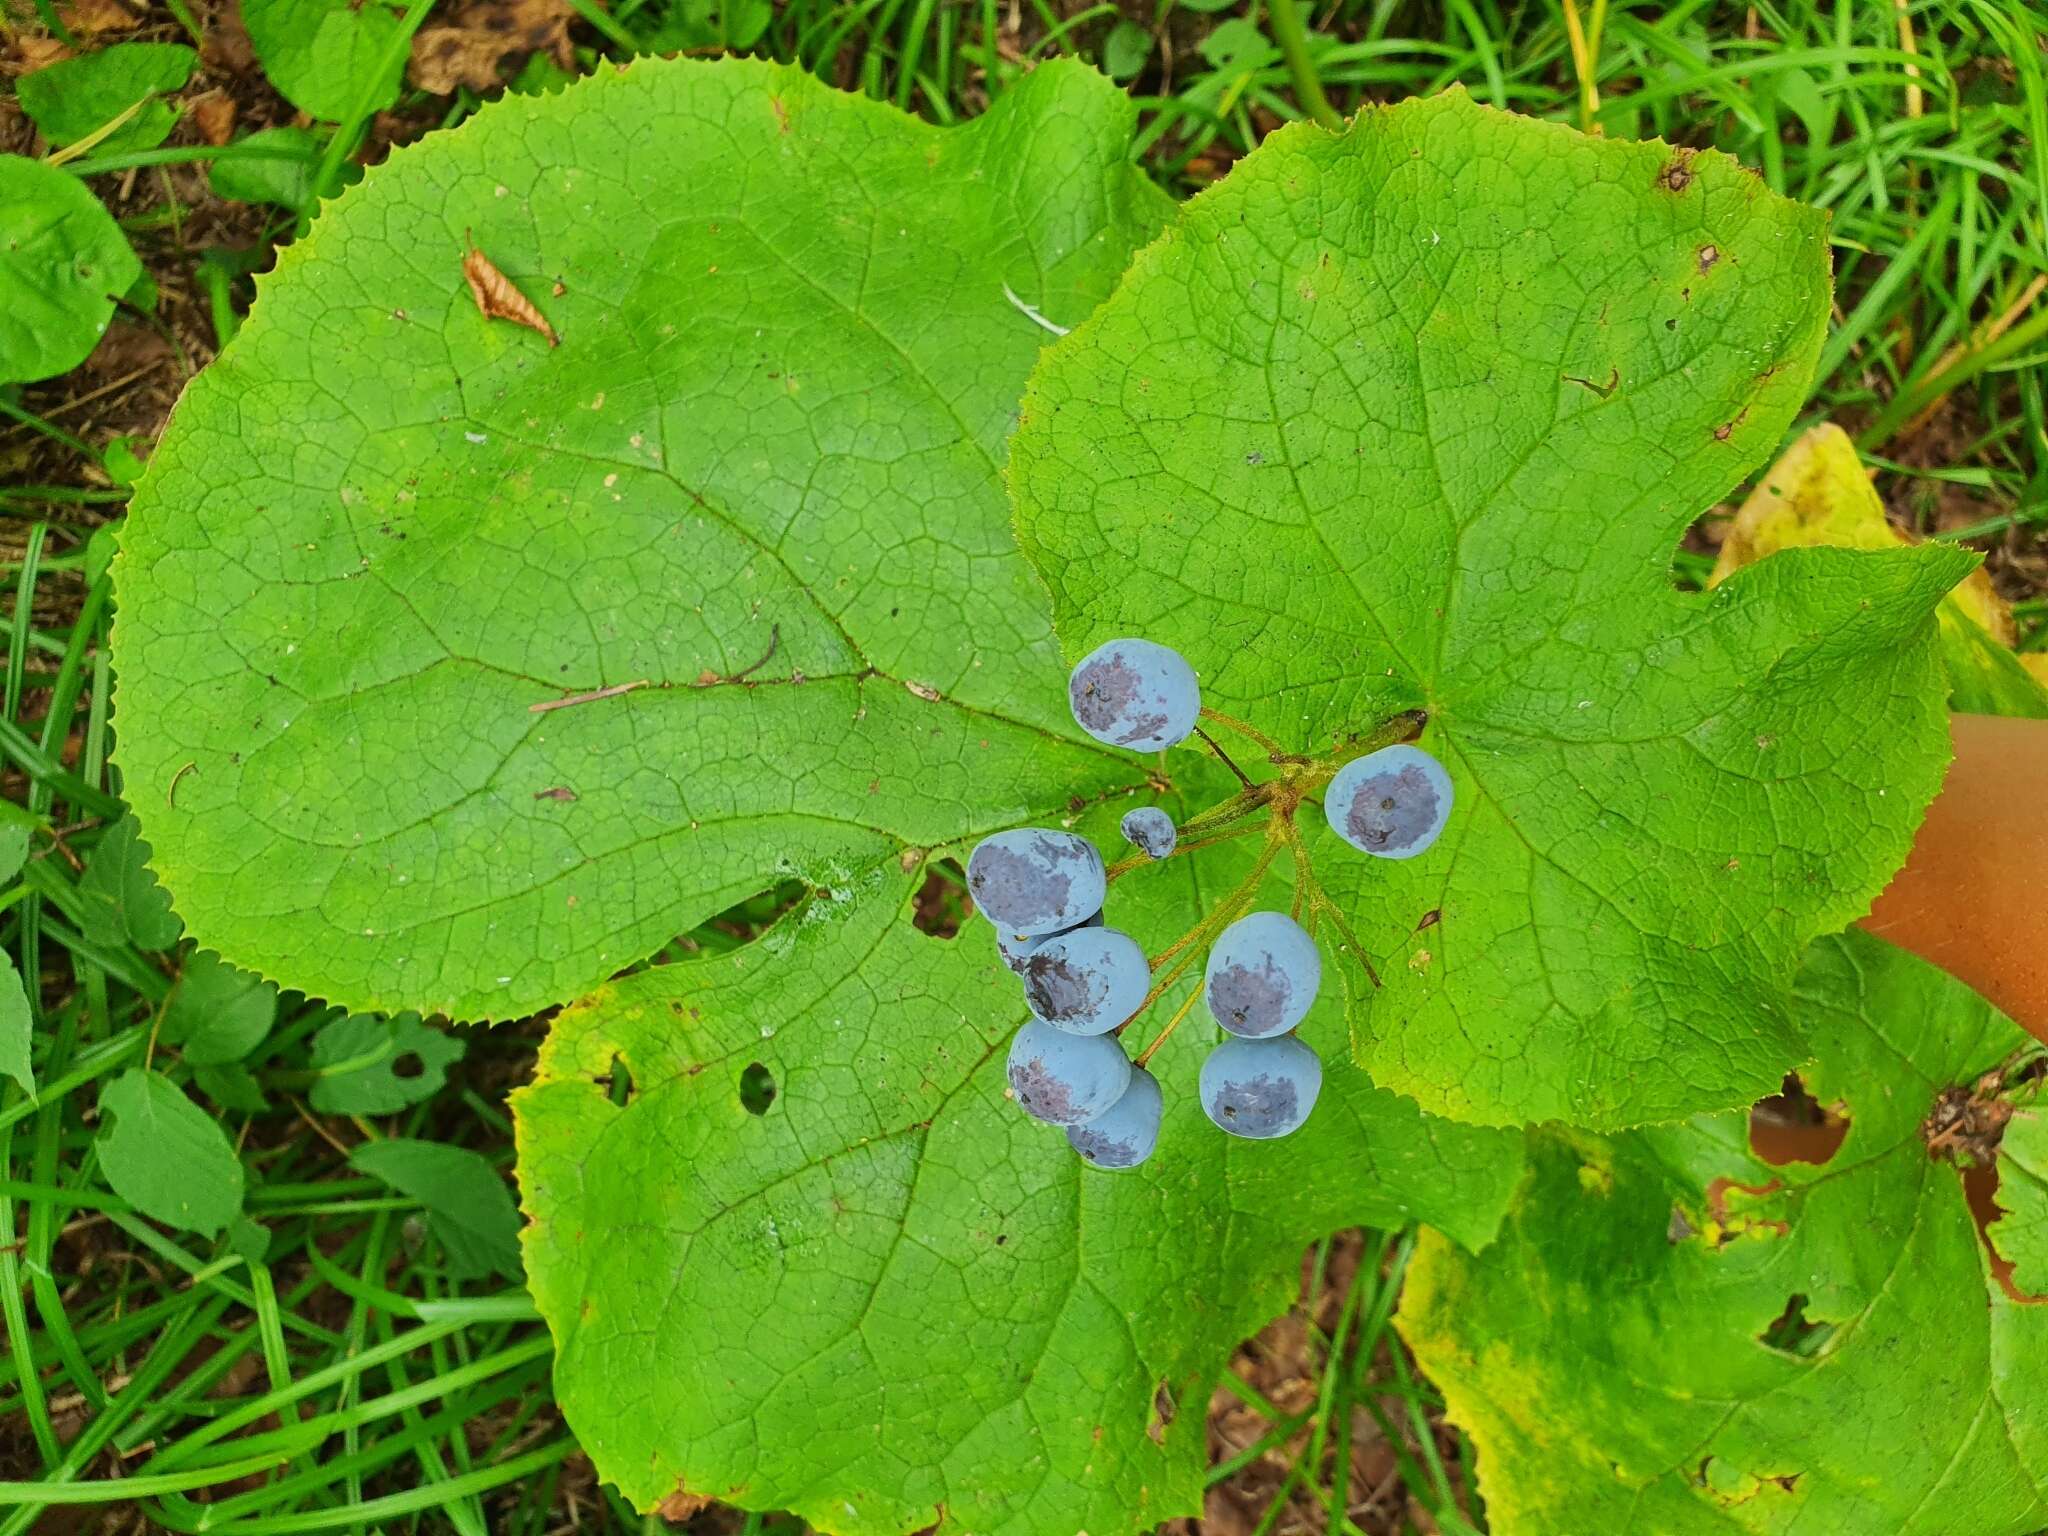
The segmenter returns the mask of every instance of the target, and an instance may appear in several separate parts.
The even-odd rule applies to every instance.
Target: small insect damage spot
[[[1612,397],[1619,387],[1622,375],[1617,364],[1610,368],[1609,376],[1603,382],[1587,376],[1563,375],[1563,380],[1581,387],[1604,401]]]
[[[778,1095],[778,1086],[770,1069],[762,1062],[752,1061],[742,1070],[738,1082],[738,1094],[741,1105],[749,1114],[758,1117],[765,1115]]]
[[[631,1102],[636,1092],[636,1086],[629,1065],[621,1054],[614,1053],[606,1072],[593,1078],[592,1083],[604,1090],[607,1098],[614,1107],[623,1108]]]
[[[1167,1430],[1174,1421],[1177,1410],[1176,1398],[1170,1383],[1162,1378],[1156,1385],[1147,1426],[1147,1435],[1154,1443],[1163,1445]]]
[[[533,799],[538,800],[545,800],[563,803],[574,802],[579,798],[575,792],[566,786],[557,785],[534,792]]]
[[[1989,1165],[1995,1158],[2014,1107],[2007,1093],[2015,1084],[2002,1068],[1985,1073],[1971,1085],[1951,1084],[1940,1091],[1919,1130],[1931,1157],[1966,1166]]]
[[[1684,192],[1696,178],[1692,166],[1694,152],[1681,148],[1659,171],[1656,184],[1663,189],[1674,194]]]
[[[1759,1475],[1738,1466],[1728,1459],[1707,1454],[1699,1462],[1694,1479],[1696,1484],[1725,1508],[1748,1503],[1762,1496],[1793,1493],[1803,1473],[1796,1472]]]
[[[1807,1314],[1809,1298],[1805,1293],[1792,1293],[1777,1316],[1758,1333],[1757,1340],[1764,1347],[1803,1358],[1811,1358],[1820,1352],[1837,1331],[1836,1324],[1811,1319]]]
[[[714,1502],[713,1496],[689,1491],[682,1479],[678,1478],[674,1489],[655,1506],[655,1513],[665,1520],[676,1523],[687,1521],[711,1506]]]
[[[1698,271],[1703,274],[1709,272],[1719,261],[1720,253],[1715,245],[1710,243],[1699,247],[1697,254]]]
[[[1823,1106],[1813,1097],[1799,1074],[1787,1074],[1779,1092],[1758,1101],[1750,1111],[1748,1130],[1750,1149],[1761,1161],[1776,1168],[1798,1163],[1816,1166],[1825,1165],[1836,1155],[1848,1134],[1850,1120],[1845,1103]]]
[[[1753,1205],[1781,1192],[1784,1184],[1776,1177],[1763,1184],[1749,1184],[1724,1176],[1710,1181],[1704,1192],[1704,1208],[1697,1222],[1687,1217],[1687,1225],[1717,1250],[1746,1237],[1775,1238],[1789,1235],[1789,1222],[1783,1218],[1763,1215]]]
[[[955,938],[975,909],[968,892],[965,872],[956,859],[946,858],[930,864],[912,902],[912,924],[918,931],[930,937],[946,940]]]

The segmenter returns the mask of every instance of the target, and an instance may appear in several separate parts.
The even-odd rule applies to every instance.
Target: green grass
[[[40,1100],[0,1088],[0,1267],[0,1536],[31,1530],[49,1506],[130,1502],[168,1530],[531,1532],[647,1526],[597,1485],[548,1397],[549,1341],[518,1286],[455,1283],[412,1202],[349,1170],[343,1145],[398,1134],[470,1147],[510,1173],[504,1094],[528,1072],[540,1025],[465,1032],[466,1058],[432,1098],[374,1122],[318,1116],[306,1105],[311,1037],[330,1012],[292,996],[251,1065],[271,1107],[229,1119],[269,1248],[255,1261],[221,1242],[173,1239],[114,1196],[97,1169],[95,1108],[102,1085],[144,1058],[182,1083],[193,1070],[155,1036],[177,958],[90,934],[80,876],[121,805],[119,775],[109,767],[108,581],[90,535],[121,510],[103,440],[67,411],[87,383],[61,380],[0,396],[1,583],[13,593],[0,680],[0,754],[14,808],[35,827],[29,866],[0,897],[0,938],[32,985]],[[764,20],[757,0],[722,0],[691,47],[731,37],[943,122],[972,115],[1035,59],[1069,51],[1116,62],[1142,102],[1141,158],[1174,191],[1196,191],[1280,122],[1463,84],[1482,100],[1608,132],[1727,149],[1781,190],[1831,210],[1839,312],[1810,412],[1850,426],[1902,521],[1986,549],[2032,647],[2048,646],[2047,562],[2034,538],[2048,514],[2042,365],[2048,354],[2048,102],[2041,7],[2009,3],[1914,4],[1907,47],[1888,3],[1677,5],[1389,3],[1116,9],[1074,0],[792,0]],[[1374,1233],[1329,1334],[1312,1334],[1316,1400],[1288,1412],[1234,1376],[1224,1383],[1271,1428],[1213,1472],[1219,1482],[1272,1455],[1292,1465],[1263,1529],[1306,1509],[1349,1531],[1348,1437],[1375,1428],[1395,1447],[1404,1490],[1448,1532],[1484,1528],[1433,1422],[1438,1400],[1406,1363],[1387,1326],[1410,1239]],[[201,308],[195,334],[230,335],[252,263],[243,252],[197,244],[166,169],[220,152],[178,147],[73,163],[110,189],[132,170],[164,196],[129,222],[152,268]],[[670,34],[666,0],[579,1],[585,66]],[[401,103],[414,122],[451,123],[477,105],[469,96]],[[682,941],[727,947],[765,914],[749,910]],[[788,1531],[787,1520],[700,1515],[704,1528]],[[361,124],[335,134],[319,172],[330,186]],[[167,10],[150,21],[167,38],[191,27]],[[265,238],[290,237],[289,216],[259,226]]]

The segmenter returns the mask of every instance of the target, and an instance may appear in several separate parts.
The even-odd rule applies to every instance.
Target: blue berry
[[[1156,1146],[1161,1127],[1163,1100],[1157,1081],[1144,1069],[1133,1067],[1126,1093],[1108,1110],[1092,1121],[1066,1129],[1068,1142],[1085,1161],[1098,1168],[1114,1170],[1134,1168],[1147,1160]]]
[[[1001,930],[1020,937],[1043,936],[1076,926],[1101,909],[1106,890],[1105,870],[1100,855],[1088,840],[1069,833],[1039,828],[1025,828],[995,834],[975,846],[967,866],[968,888],[977,906]]]
[[[1077,724],[1098,741],[1143,752],[1162,750],[1184,741],[1194,731],[1200,712],[1200,691],[1193,669],[1176,651],[1150,641],[1128,638],[1109,641],[1089,654],[1071,672],[1069,688],[1070,702]]]
[[[1149,987],[1150,970],[1145,954],[1136,941],[1117,929],[1082,928],[1044,940],[1026,957],[1021,968],[1027,1003],[1035,1017],[1071,1034],[1098,1035],[1118,1027],[1142,1005]]]
[[[1316,997],[1321,977],[1321,958],[1314,942],[1295,920],[1279,912],[1261,910],[1238,920],[1225,929],[1211,949],[1205,973],[1205,1001],[1218,1024],[1232,1034],[1255,1039],[1279,1035],[1298,1026]]]
[[[1253,1139],[1268,1139],[1288,1135],[1303,1124],[1314,1106],[1322,1081],[1322,1069],[1315,1052],[1291,1034],[1267,1039],[1231,1039],[1216,1047],[1205,1060],[1198,1079],[1202,1107],[1214,1123],[1230,1134]]]
[[[1330,782],[1324,800],[1326,816],[1334,832],[1347,843],[1372,856],[1391,859],[1412,858],[1431,847],[1446,827],[1453,804],[1453,786],[1447,771],[1433,755],[1411,744],[1386,747],[1344,765]]]
[[[1058,935],[1018,935],[998,926],[996,933],[998,948],[1005,962],[1012,971],[1022,974],[1026,958],[1050,938]],[[1075,926],[1081,929],[1103,927],[1103,913],[1099,910],[1084,922]],[[1062,934],[1076,929],[1063,929]]]
[[[1036,1119],[1063,1126],[1079,1125],[1100,1116],[1116,1103],[1128,1086],[1133,1068],[1116,1039],[1108,1035],[1074,1036],[1035,1019],[1019,1029],[1008,1058],[1008,1080],[1020,1106]]]
[[[1177,842],[1177,829],[1170,815],[1162,809],[1148,806],[1131,810],[1121,819],[1120,828],[1124,837],[1150,859],[1163,860],[1171,855]]]

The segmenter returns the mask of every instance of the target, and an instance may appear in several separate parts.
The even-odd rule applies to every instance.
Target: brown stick
[[[557,699],[537,702],[529,706],[529,712],[541,713],[619,696],[651,685],[651,679],[642,679],[633,682],[612,685],[592,691],[571,695]]]

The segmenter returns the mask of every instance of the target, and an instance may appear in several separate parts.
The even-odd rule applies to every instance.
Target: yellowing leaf
[[[1827,546],[1867,550],[1907,548],[1913,541],[1892,526],[1849,437],[1833,423],[1820,423],[1799,437],[1767,472],[1741,506],[1723,544],[1709,584],[1717,585],[1737,570],[1785,549]],[[1949,591],[1938,608],[1943,658],[1950,676],[1952,707],[1960,711],[2048,717],[2048,673],[2041,670],[2042,658],[2015,657],[2010,649],[2017,637],[2010,610],[1981,567]]]

